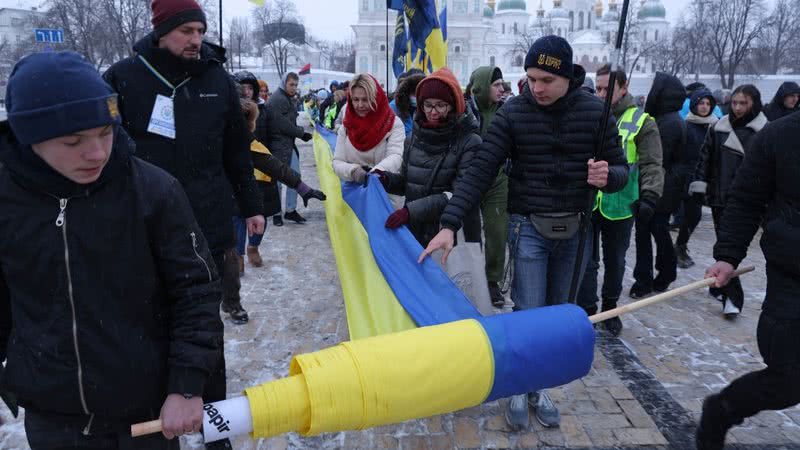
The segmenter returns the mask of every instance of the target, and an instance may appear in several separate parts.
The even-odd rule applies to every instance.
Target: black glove
[[[386,172],[382,170],[378,169],[374,169],[372,173],[379,178],[379,180],[383,186],[385,190],[388,189],[389,185],[389,178]]]
[[[311,133],[305,132],[301,138],[302,141],[306,142],[310,141],[313,137]]]
[[[362,183],[365,188],[368,184],[369,178],[369,174],[372,170],[372,167],[366,165],[362,165],[361,168],[365,173],[364,178]]]
[[[301,195],[304,205],[306,208],[310,199],[316,199],[320,201],[325,201],[327,197],[323,192],[315,189],[312,189],[303,195]]]
[[[650,196],[644,195],[631,205],[632,212],[638,222],[646,223],[650,221],[655,213],[656,203]]]
[[[296,190],[303,200],[304,207],[307,207],[309,200],[313,198],[321,201],[325,201],[326,197],[324,193],[318,190],[313,189],[301,181]]]

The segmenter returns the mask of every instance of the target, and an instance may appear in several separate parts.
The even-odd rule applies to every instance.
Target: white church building
[[[564,36],[573,47],[574,62],[581,64],[590,72],[608,61],[618,27],[621,4],[621,0],[574,0],[548,0],[548,9],[540,0],[507,0],[438,0],[447,6],[448,66],[465,87],[473,70],[482,65],[495,65],[501,68],[507,80],[516,81],[524,72],[523,65],[528,46],[538,37],[549,34]],[[370,73],[386,84],[386,0],[357,0],[359,17],[353,28],[356,39],[356,71]],[[638,2],[636,24],[630,37],[629,63],[635,61],[634,74],[648,74],[654,71],[653,63],[644,57],[635,58],[637,53],[667,36],[669,29],[665,7],[660,0],[632,0]],[[391,57],[396,12],[389,11],[389,53]],[[394,77],[390,68],[389,90],[394,88]]]

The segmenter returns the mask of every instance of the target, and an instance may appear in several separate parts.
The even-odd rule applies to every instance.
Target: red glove
[[[410,218],[409,210],[405,207],[404,207],[392,213],[387,219],[385,223],[385,228],[395,229],[403,225],[408,223]]]

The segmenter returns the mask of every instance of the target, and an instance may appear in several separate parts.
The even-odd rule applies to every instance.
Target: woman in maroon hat
[[[385,224],[386,228],[396,228],[406,224],[419,243],[425,247],[439,230],[440,217],[451,196],[455,185],[463,174],[481,143],[479,124],[475,116],[466,111],[466,105],[459,83],[450,70],[443,68],[431,74],[419,83],[416,90],[417,106],[412,133],[407,142],[400,172],[396,174],[388,173],[377,173],[389,194],[405,195],[405,206],[390,215]],[[469,242],[481,242],[479,210],[477,209],[464,219],[464,241]],[[471,300],[484,297],[488,306],[488,292],[477,292],[475,286],[481,286],[486,290],[485,277],[482,283],[477,280],[469,279],[471,287],[459,286]],[[484,276],[484,256],[478,255],[480,261],[476,265],[480,270],[470,276]],[[445,267],[449,274],[453,277],[451,268]]]

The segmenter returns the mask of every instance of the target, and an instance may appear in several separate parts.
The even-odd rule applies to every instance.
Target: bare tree
[[[111,46],[108,41],[106,34],[107,24],[105,24],[102,9],[94,8],[88,0],[49,0],[48,18],[55,24],[63,28],[66,47],[81,54],[98,69],[112,57],[109,51]]]
[[[304,37],[297,36],[298,31],[301,27],[296,8],[293,2],[289,0],[274,0],[265,2],[264,6],[253,10],[256,24],[260,31],[260,42],[274,65],[278,74],[281,79],[287,71],[289,57],[296,45],[303,45]]]
[[[233,58],[235,54],[237,58],[239,71],[242,69],[241,58],[243,53],[247,55],[250,51],[252,44],[250,25],[247,18],[239,17],[231,20],[228,25],[228,37],[227,44],[231,58],[229,61],[230,68],[233,66]]]
[[[534,25],[527,27],[522,33],[516,34],[512,47],[506,52],[506,56],[514,57],[520,55],[524,58],[527,53],[535,41],[541,37],[549,35],[555,34],[555,29],[553,28],[551,19],[547,17],[545,18],[538,18],[534,23]]]
[[[702,17],[698,17],[698,24],[708,31],[709,54],[714,62],[723,88],[733,88],[735,81],[735,74],[740,66],[750,54],[762,31],[764,9],[762,0],[706,0],[704,3],[705,13]]]
[[[691,31],[679,25],[674,29],[667,39],[657,42],[655,46],[648,50],[647,56],[656,65],[656,70],[678,76],[688,73],[690,73],[692,61],[692,48],[696,46],[690,38]]]
[[[781,67],[788,64],[790,53],[800,45],[800,17],[798,13],[800,6],[800,0],[777,0],[770,15],[766,18],[759,41],[759,51],[764,57],[768,73],[777,74]]]
[[[149,0],[101,0],[99,6],[104,16],[105,27],[107,31],[105,38],[111,42],[113,47],[115,60],[121,59],[133,54],[133,45],[151,30],[150,18],[151,16]]]

